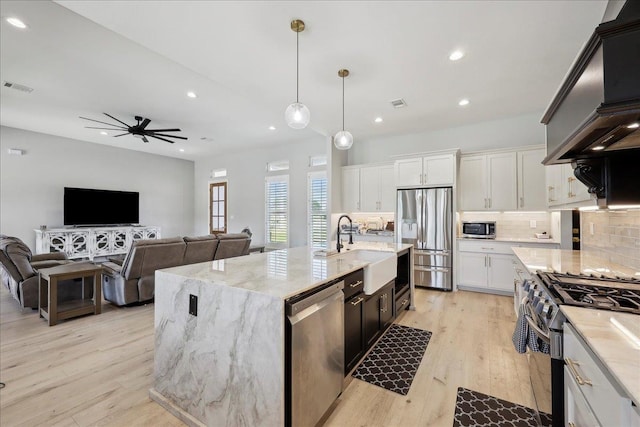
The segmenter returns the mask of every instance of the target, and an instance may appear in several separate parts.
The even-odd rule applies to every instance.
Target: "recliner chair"
[[[60,252],[34,255],[26,244],[18,238],[0,234],[0,274],[2,282],[9,290],[11,294],[20,304],[22,308],[38,308],[38,298],[39,278],[38,269],[53,267],[74,262],[67,259],[66,253]],[[71,282],[69,285],[59,286],[58,302],[81,298],[81,286]],[[87,286],[87,295],[93,295],[92,287]]]

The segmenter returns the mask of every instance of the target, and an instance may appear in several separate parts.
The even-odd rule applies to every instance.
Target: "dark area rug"
[[[383,388],[403,395],[407,394],[420,364],[432,334],[428,331],[400,325],[392,325],[355,371],[353,377]]]
[[[453,427],[537,427],[538,425],[533,409],[488,395],[460,387],[457,392],[457,398],[454,417]],[[541,413],[541,418],[542,426],[551,427],[551,416],[545,413]]]

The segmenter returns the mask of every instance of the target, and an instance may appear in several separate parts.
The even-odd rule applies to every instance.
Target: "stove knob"
[[[531,287],[531,283],[528,280],[525,280],[524,284],[523,282],[523,288],[525,291],[529,291]]]
[[[547,319],[551,319],[554,313],[554,309],[552,305],[549,305],[547,310],[546,313],[546,317]]]

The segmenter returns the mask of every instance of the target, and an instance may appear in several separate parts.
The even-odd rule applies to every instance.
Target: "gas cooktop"
[[[538,272],[538,276],[541,278],[548,290],[556,296],[562,304],[640,314],[640,280],[632,278],[619,278],[601,277],[590,275],[577,275],[566,273],[555,273]]]

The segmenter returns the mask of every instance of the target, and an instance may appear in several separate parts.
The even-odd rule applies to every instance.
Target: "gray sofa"
[[[120,306],[153,300],[155,287],[155,270],[245,255],[249,254],[250,236],[244,233],[237,234],[224,234],[193,237],[181,237],[151,240],[140,240],[134,241],[122,264],[112,261],[103,264],[103,281],[102,286],[104,298],[114,304]]]
[[[53,267],[74,262],[67,259],[66,254],[61,252],[33,255],[28,246],[18,238],[4,235],[0,235],[0,275],[2,282],[9,290],[11,294],[20,304],[22,308],[38,308],[38,284],[39,280],[38,269]],[[70,283],[59,286],[58,297],[59,302],[80,298],[82,294],[81,284],[70,280]],[[87,285],[87,295],[93,296],[93,287]]]

